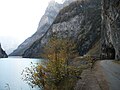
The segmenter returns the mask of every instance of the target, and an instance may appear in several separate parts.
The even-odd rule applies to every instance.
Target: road
[[[109,87],[110,90],[120,90],[120,65],[115,63],[111,60],[104,60],[100,62],[101,68],[102,66],[102,71],[104,72],[106,80],[107,80]]]

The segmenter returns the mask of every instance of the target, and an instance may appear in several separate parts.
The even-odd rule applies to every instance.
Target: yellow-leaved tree
[[[79,68],[72,66],[69,65],[70,61],[71,60],[76,57],[78,56],[78,54],[75,42],[73,41],[75,40],[69,39],[67,36],[66,38],[60,37],[56,35],[52,35],[50,39],[48,41],[44,46],[43,48],[43,52],[42,56],[46,61],[45,60],[43,67],[42,65],[38,65],[33,69],[28,69],[31,70],[30,72],[34,72],[31,75],[27,76],[28,77],[30,76],[30,80],[25,80],[30,82],[28,83],[33,86],[34,85],[36,85],[42,89],[47,90],[71,90],[71,87],[74,86],[73,83],[71,83],[72,80],[70,79],[74,78],[79,77],[81,73],[82,70]]]

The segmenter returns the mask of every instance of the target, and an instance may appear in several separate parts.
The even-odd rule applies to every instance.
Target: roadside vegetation
[[[31,68],[26,68],[23,73],[23,80],[27,82],[30,86],[34,87],[37,86],[42,90],[74,90],[74,86],[75,86],[78,79],[81,79],[81,74],[83,70],[93,66],[93,62],[90,56],[87,56],[83,58],[75,58],[80,56],[79,55],[74,40],[67,38],[63,38],[56,36],[58,35],[53,35],[50,39],[46,45],[44,45],[44,51],[42,55],[42,56],[45,60],[42,64],[32,65]],[[79,62],[75,64],[78,60]]]

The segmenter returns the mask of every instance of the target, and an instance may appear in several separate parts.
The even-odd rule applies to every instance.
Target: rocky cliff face
[[[43,36],[43,37],[39,39],[30,46],[31,47],[27,49],[23,55],[23,57],[40,57],[40,53],[42,53],[42,47],[46,42],[47,44],[47,40],[49,40],[49,38],[53,33],[57,33],[57,35],[64,36],[68,36],[76,41],[80,55],[85,55],[91,48],[96,42],[100,40],[100,36],[101,18],[101,9],[100,4],[101,6],[101,0],[85,0],[83,1],[79,0],[77,1],[76,1],[67,6],[60,11],[53,23]]]
[[[27,39],[21,44],[19,45],[17,49],[13,51],[10,55],[22,56],[22,55],[24,52],[25,51],[37,40],[41,38],[46,32],[53,22],[60,10],[61,9],[65,6],[69,4],[71,2],[76,0],[67,0],[62,4],[60,4],[54,1],[51,1],[48,6],[46,10],[44,15],[42,17],[39,23],[37,30],[32,36]]]
[[[1,43],[0,46],[0,58],[7,58],[8,57],[4,50],[1,48]]]
[[[112,59],[116,58],[117,60],[119,59],[120,61],[120,0],[102,0],[102,40],[101,38],[102,42],[102,58],[112,58]]]

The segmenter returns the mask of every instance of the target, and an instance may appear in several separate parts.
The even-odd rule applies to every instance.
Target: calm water
[[[39,63],[42,61],[39,59],[32,59],[26,58],[12,57],[8,57],[10,58],[6,58],[0,59],[0,90],[9,90],[9,88],[10,86],[10,90],[40,90],[36,87],[37,88],[31,88],[27,83],[22,80],[22,76],[21,74],[24,68],[25,70],[25,67],[30,67],[32,61],[34,63]],[[9,87],[8,86],[9,84]]]

